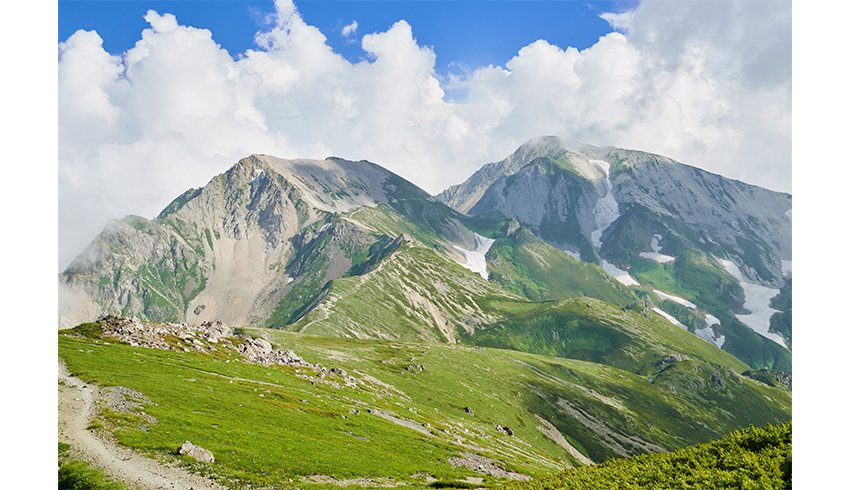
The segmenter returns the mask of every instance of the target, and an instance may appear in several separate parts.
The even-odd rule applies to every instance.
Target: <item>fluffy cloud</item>
[[[489,148],[504,154],[513,146],[539,134],[559,134],[570,139],[598,145],[609,145],[652,151],[734,178],[780,191],[791,191],[791,14],[790,1],[745,2],[727,1],[697,2],[646,1],[632,11],[608,18],[616,27],[617,19],[630,19],[629,34],[611,33],[586,50],[562,49],[541,40],[525,47],[503,67],[478,68],[463,84],[471,96],[468,102],[457,107],[454,113],[485,127],[491,142]]]
[[[284,138],[267,132],[264,115],[253,106],[253,88],[258,82],[242,71],[229,55],[215,44],[209,31],[179,26],[173,16],[149,12],[145,18],[153,27],[144,31],[136,46],[119,58],[103,51],[101,38],[94,32],[79,31],[59,46],[59,181],[60,267],[66,265],[109,220],[131,214],[153,217],[173,198],[189,188],[205,184],[213,174],[224,170],[241,156],[255,152],[288,153]]]
[[[642,53],[646,104],[658,108],[659,118],[647,127],[664,135],[667,144],[657,143],[656,151],[667,151],[668,155],[730,177],[782,191],[791,191],[791,1],[724,2],[683,2],[674,9],[669,2],[645,2],[636,10],[630,42]],[[637,132],[627,139],[632,146],[640,144],[642,133]]]
[[[634,17],[634,11],[624,11],[626,12],[610,13],[603,13],[598,16],[607,21],[612,28],[621,33],[628,34],[631,30]]]
[[[479,67],[450,82],[468,95],[461,102],[447,102],[434,66],[437,53],[416,43],[413,27],[401,19],[383,32],[364,35],[360,41],[368,59],[353,64],[332,50],[320,30],[305,23],[290,0],[278,0],[273,25],[255,37],[258,48],[234,58],[216,44],[210,31],[180,25],[174,16],[150,11],[145,18],[150,25],[133,48],[119,56],[105,52],[98,33],[79,31],[59,45],[60,269],[64,267],[109,220],[131,214],[153,217],[173,198],[190,187],[199,187],[246,155],[262,152],[282,157],[369,159],[394,171],[434,193],[463,180],[481,164],[503,158],[530,138],[551,133],[591,144],[620,146],[656,152],[735,178],[781,190],[790,190],[790,2],[644,2],[635,10],[609,20],[616,27],[631,18],[631,28],[606,35],[588,49],[563,48],[541,40],[524,47],[503,66]]]
[[[351,36],[356,32],[358,25],[356,21],[353,21],[351,24],[344,26],[341,32],[342,36],[346,37],[350,37]]]

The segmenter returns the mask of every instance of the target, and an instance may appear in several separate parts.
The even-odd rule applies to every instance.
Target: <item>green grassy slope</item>
[[[413,240],[401,246],[366,274],[332,281],[326,289],[323,301],[304,318],[288,328],[303,333],[361,338],[443,341],[453,339],[458,329],[471,328],[478,324],[493,322],[496,318],[492,313],[481,308],[480,304],[487,298],[518,298]]]
[[[283,266],[293,280],[292,284],[281,285],[282,293],[269,317],[264,320],[264,325],[271,328],[282,328],[298,320],[309,311],[321,294],[323,288],[331,279],[348,276],[365,272],[387,254],[387,248],[392,249],[392,240],[383,235],[377,238],[335,215],[329,215],[324,219],[320,220],[309,227],[303,233],[310,237],[310,241],[297,250]],[[276,290],[272,296],[280,294]]]
[[[741,373],[748,366],[734,357],[675,325],[638,303],[630,308],[619,308],[604,302],[588,298],[575,298],[542,303],[532,303],[512,301],[490,301],[487,307],[503,313],[501,320],[493,325],[485,326],[471,334],[461,333],[460,340],[465,343],[491,347],[504,348],[597,362],[637,373],[646,373],[654,362],[671,353],[680,353],[707,362],[729,367]]]
[[[387,478],[413,486],[424,486],[423,474],[445,481],[480,475],[464,467],[453,467],[447,459],[468,451],[498,460],[503,468],[537,477],[581,464],[563,443],[598,463],[613,457],[675,449],[714,438],[750,424],[778,423],[790,419],[790,397],[786,391],[743,378],[698,361],[688,361],[660,367],[655,379],[593,363],[510,351],[435,343],[360,340],[309,336],[282,331],[257,329],[253,331],[302,356],[306,361],[344,370],[359,380],[357,387],[343,386],[341,375],[302,368],[246,364],[222,342],[204,345],[206,353],[164,351],[59,335],[59,354],[74,375],[102,386],[116,385],[138,390],[151,400],[141,411],[157,420],[147,424],[141,414],[119,414],[106,411],[96,419],[124,445],[172,458],[185,439],[212,451],[217,461],[213,465],[193,464],[222,476],[229,483],[307,488],[301,477],[320,474],[340,480],[354,477]],[[420,428],[416,430],[375,415],[378,410]],[[561,444],[543,433],[548,423],[564,438]],[[696,377],[723,379],[698,386]],[[496,427],[509,427],[511,436]]]
[[[718,332],[726,337],[725,350],[754,368],[772,368],[791,374],[791,352],[772,341],[760,336],[736,318],[729,305],[741,305],[743,294],[739,285],[702,250],[682,245],[670,252],[676,256],[675,262],[662,264],[632,256],[630,274],[644,286],[658,289],[685,299],[695,304],[701,309],[715,316],[721,321],[722,327],[715,327]],[[661,307],[693,330],[704,326],[703,320],[689,321],[687,312],[683,307],[671,304]],[[778,324],[781,318],[791,322],[790,312],[786,315],[777,314],[772,322]],[[790,287],[782,289],[790,296]]]
[[[288,329],[304,333],[359,338],[442,341],[457,339],[466,344],[502,348],[593,361],[637,373],[646,372],[655,361],[671,353],[681,353],[700,360],[729,367],[739,372],[747,369],[747,365],[699,338],[673,325],[638,302],[621,308],[593,298],[577,298],[537,303],[511,294],[416,242],[408,242],[397,249],[367,274],[331,281],[316,308]]]
[[[643,455],[624,460],[612,460],[602,465],[571,470],[525,483],[507,484],[500,488],[507,490],[544,490],[557,489],[606,490],[614,488],[626,490],[637,489],[650,489],[654,490],[691,488],[734,489],[790,489],[792,485],[792,425],[790,421],[777,426],[751,427],[742,431],[736,431],[720,440],[687,448],[668,454]]]
[[[614,280],[598,266],[577,260],[565,253],[543,242],[525,228],[521,228],[506,238],[496,240],[488,253],[488,264],[490,272],[490,279],[509,291],[535,301],[542,301],[572,297],[589,296],[621,307],[634,302],[637,298],[629,288]]]

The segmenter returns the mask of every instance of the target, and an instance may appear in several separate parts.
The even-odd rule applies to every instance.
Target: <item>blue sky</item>
[[[437,57],[436,72],[441,75],[487,65],[503,65],[523,47],[539,39],[561,47],[589,48],[614,28],[598,14],[628,10],[637,5],[637,1],[600,2],[567,0],[485,1],[480,0],[450,1],[439,0],[387,1],[308,0],[296,3],[305,22],[320,29],[333,49],[354,63],[368,57],[357,41],[364,34],[384,31],[402,18],[413,26],[413,33],[419,44],[433,47]],[[133,47],[143,29],[150,27],[143,17],[149,9],[174,14],[180,23],[211,30],[215,40],[235,58],[249,49],[259,49],[254,42],[254,34],[269,27],[268,17],[275,12],[274,1],[239,1],[91,1],[59,0],[59,41],[64,41],[78,29],[96,30],[104,40],[103,47],[108,53],[121,53]],[[357,30],[348,36],[343,36],[343,30],[355,21]]]

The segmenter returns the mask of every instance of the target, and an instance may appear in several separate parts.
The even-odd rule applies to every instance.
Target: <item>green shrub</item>
[[[58,488],[62,489],[77,490],[127,490],[125,485],[109,479],[106,474],[101,471],[94,468],[90,467],[88,463],[79,461],[72,461],[61,465],[59,469],[58,476]]]
[[[625,459],[613,459],[599,465],[578,468],[527,482],[506,484],[502,488],[506,490],[601,489],[680,489],[684,488],[739,489],[790,489],[792,480],[791,467],[791,421],[775,426],[770,425],[760,428],[751,427],[737,431],[720,440],[705,444],[692,446],[670,453],[647,454]]]
[[[444,488],[469,489],[481,488],[484,486],[482,484],[474,483],[466,481],[437,481],[427,485],[431,488],[443,489]]]

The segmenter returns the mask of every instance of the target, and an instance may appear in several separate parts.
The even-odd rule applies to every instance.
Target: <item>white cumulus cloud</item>
[[[345,26],[343,28],[341,32],[342,36],[346,37],[350,37],[351,35],[355,34],[357,30],[358,24],[356,21],[352,21],[352,23]]]
[[[612,28],[621,33],[628,34],[631,30],[634,17],[634,10],[616,13],[608,12],[600,14],[599,17],[607,21]]]
[[[79,31],[59,44],[59,146],[60,268],[64,268],[110,220],[132,214],[153,218],[169,201],[190,187],[199,187],[246,155],[263,152],[285,158],[323,158],[330,155],[376,162],[434,193],[465,179],[483,163],[499,160],[533,137],[553,134],[596,145],[609,145],[652,151],[738,179],[784,191],[790,190],[790,2],[644,2],[632,12],[631,28],[606,35],[586,50],[557,46],[542,39],[524,47],[502,66],[472,67],[442,83],[435,71],[437,52],[416,42],[415,27],[400,19],[384,31],[366,34],[359,40],[367,59],[353,63],[331,49],[323,32],[305,23],[291,0],[279,0],[268,28],[255,36],[257,47],[234,57],[216,44],[213,32],[182,25],[173,15],[151,11],[144,17],[149,24],[134,47],[124,53],[107,53],[97,32]],[[468,94],[465,99],[449,103],[443,91],[450,88]],[[343,35],[356,33],[355,22],[343,28]]]

